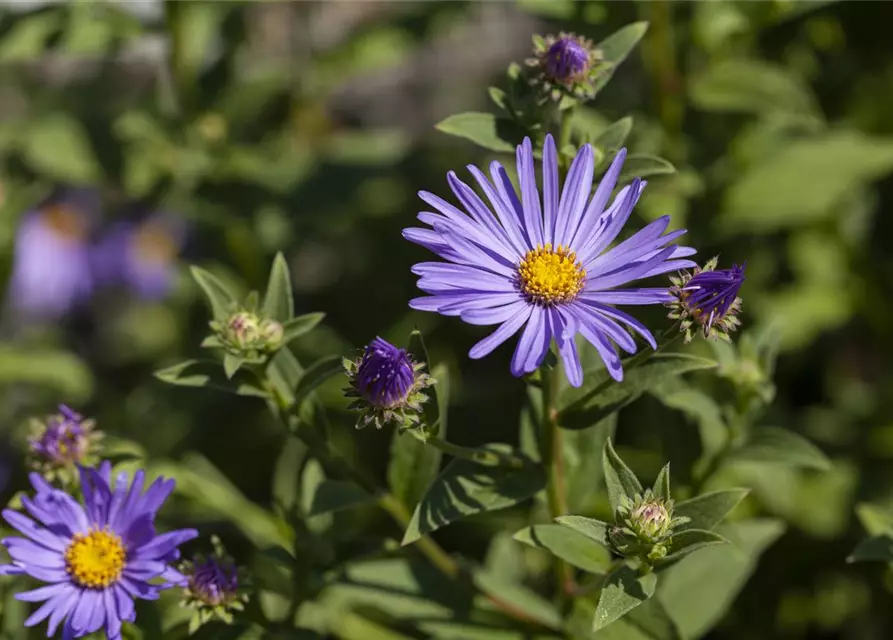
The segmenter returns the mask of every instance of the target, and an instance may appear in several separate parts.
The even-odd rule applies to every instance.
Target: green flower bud
[[[620,555],[629,557],[638,556],[651,563],[667,555],[674,529],[688,521],[688,517],[673,518],[673,501],[660,499],[649,489],[642,495],[638,495],[632,500],[625,498],[615,513],[615,525],[608,532],[609,541],[613,549]]]

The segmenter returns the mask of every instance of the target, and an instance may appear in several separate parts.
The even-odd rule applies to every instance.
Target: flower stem
[[[444,440],[436,436],[430,436],[426,442],[430,445],[453,457],[466,460],[485,466],[506,466],[518,469],[522,468],[528,464],[525,460],[514,455],[501,453],[496,451],[459,446]]]
[[[542,462],[547,471],[547,498],[550,517],[553,519],[566,514],[567,508],[561,433],[558,423],[559,414],[557,407],[560,378],[557,372],[544,365],[539,369],[542,380],[543,400],[543,414],[541,420],[541,435],[540,442]],[[563,602],[576,588],[572,568],[563,560],[556,557],[555,566],[558,599]]]

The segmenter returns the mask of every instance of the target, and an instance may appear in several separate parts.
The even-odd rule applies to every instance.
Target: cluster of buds
[[[648,564],[664,558],[669,552],[673,533],[676,528],[690,521],[687,517],[673,517],[673,501],[660,498],[650,489],[646,489],[644,493],[631,498],[624,496],[615,513],[615,523],[608,531],[608,541],[615,552],[622,556],[631,557],[638,557]]]
[[[685,335],[685,343],[690,342],[696,330],[702,332],[705,338],[718,339],[731,342],[730,334],[741,324],[737,316],[741,309],[741,298],[737,295],[745,279],[744,273],[745,265],[733,265],[732,269],[716,270],[718,259],[715,257],[706,263],[703,268],[696,268],[691,272],[682,272],[677,276],[670,276],[671,285],[670,292],[674,299],[667,304],[670,308],[669,319],[680,321],[680,329]]]
[[[562,33],[558,36],[534,36],[534,57],[527,60],[526,63],[531,72],[530,79],[531,84],[552,100],[558,100],[565,95],[584,100],[594,97],[596,90],[596,82],[601,70],[603,55],[588,39],[569,33]]]
[[[102,432],[95,430],[95,421],[86,419],[65,405],[59,405],[59,413],[49,416],[42,420],[33,418],[30,422],[31,435],[28,439],[31,465],[49,481],[69,485],[76,484],[78,477],[78,466],[92,466],[98,461],[100,450],[99,443],[103,436]]]
[[[223,348],[227,353],[249,362],[262,361],[266,355],[275,352],[283,344],[284,332],[283,325],[278,321],[264,317],[254,308],[234,310],[224,321],[213,321],[209,324],[216,334],[204,342],[202,346]]]
[[[364,349],[362,357],[355,361],[344,359],[343,364],[351,386],[345,390],[345,395],[356,398],[348,408],[361,412],[356,425],[358,429],[373,424],[378,429],[393,421],[401,430],[423,427],[422,415],[423,405],[427,398],[423,390],[436,382],[425,372],[423,363],[415,363],[407,351],[397,347],[378,337]]]
[[[201,626],[213,620],[231,624],[233,620],[233,612],[241,612],[248,599],[245,576],[226,553],[218,537],[212,537],[213,553],[208,556],[197,555],[190,561],[184,561],[179,568],[185,579],[183,593],[182,606],[194,609],[194,614],[190,622],[189,630],[192,634]]]

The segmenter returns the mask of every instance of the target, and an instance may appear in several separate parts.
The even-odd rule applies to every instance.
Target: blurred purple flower
[[[8,303],[17,311],[28,316],[44,319],[56,319],[66,314],[91,294],[94,285],[89,262],[89,237],[99,214],[101,204],[98,192],[93,189],[80,188],[65,190],[42,205],[24,215],[17,233]]]
[[[122,222],[113,227],[97,247],[93,261],[95,277],[100,284],[111,286],[119,284],[131,288],[141,299],[156,300],[166,297],[173,283],[177,258],[186,240],[186,227],[182,220],[166,213],[156,213],[139,222]]]

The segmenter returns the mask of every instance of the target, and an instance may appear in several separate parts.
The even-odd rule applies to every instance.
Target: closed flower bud
[[[377,338],[364,349],[362,357],[356,361],[345,360],[344,365],[351,385],[346,391],[346,395],[358,398],[349,407],[362,412],[357,424],[358,429],[373,423],[378,428],[389,422],[394,422],[403,429],[421,426],[421,408],[427,397],[421,391],[435,382],[422,370],[424,365],[415,363],[405,349],[399,349],[381,338]]]
[[[102,433],[94,429],[95,422],[85,419],[65,405],[59,405],[59,413],[48,417],[44,420],[31,420],[32,435],[29,439],[30,458],[33,467],[41,472],[50,481],[57,479],[64,484],[74,483],[78,476],[77,469],[78,465],[91,466],[97,460]]]
[[[282,324],[274,320],[263,320],[260,325],[260,340],[263,344],[264,351],[275,351],[281,345],[284,335],[284,330]]]
[[[649,489],[642,495],[637,495],[633,501],[626,497],[615,513],[615,525],[609,529],[608,536],[611,546],[620,556],[639,557],[649,562],[662,558],[667,554],[674,529],[689,520],[685,518],[673,518],[673,500],[661,500]]]
[[[568,94],[581,99],[589,99],[595,95],[595,83],[601,70],[602,53],[588,39],[569,33],[563,33],[558,36],[534,37],[534,57],[527,60],[528,67],[532,70],[531,84],[541,89],[546,96],[556,100]]]
[[[248,599],[244,576],[240,576],[240,571],[232,559],[225,552],[219,540],[215,536],[212,540],[215,552],[209,556],[196,556],[190,561],[184,561],[179,568],[186,580],[183,592],[182,605],[194,609],[195,613],[190,623],[190,632],[194,632],[200,626],[214,619],[231,625],[234,612],[242,611]]]
[[[668,317],[680,322],[680,330],[685,333],[685,342],[691,341],[695,332],[701,332],[705,338],[718,339],[731,342],[730,334],[741,324],[737,316],[741,309],[741,298],[737,295],[745,279],[744,273],[745,265],[735,265],[730,269],[716,270],[717,258],[713,258],[702,268],[695,268],[693,272],[683,272],[670,279],[673,285],[669,290],[674,299],[667,304],[671,310]]]
[[[281,347],[284,337],[284,329],[282,324],[276,320],[265,318],[257,312],[250,310],[250,304],[248,309],[241,309],[234,312],[223,322],[211,321],[211,327],[217,336],[205,341],[204,346],[213,347],[222,347],[229,353],[248,361],[263,361],[266,354],[272,353]]]
[[[255,314],[244,311],[239,311],[231,316],[226,322],[226,330],[225,337],[231,345],[235,347],[239,350],[245,350],[253,347],[256,343],[260,335],[260,324],[259,319]]]

